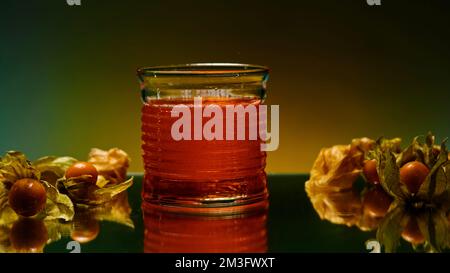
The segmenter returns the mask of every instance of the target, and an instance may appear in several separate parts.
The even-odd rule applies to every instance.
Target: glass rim
[[[142,67],[137,69],[137,74],[139,77],[152,76],[213,76],[232,77],[236,77],[254,74],[264,74],[269,72],[269,68],[266,66],[250,64],[236,63],[190,63],[188,64],[183,64],[160,66],[154,66]]]

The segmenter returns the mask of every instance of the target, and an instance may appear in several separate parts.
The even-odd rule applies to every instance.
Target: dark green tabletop
[[[375,231],[362,231],[356,227],[348,227],[344,225],[337,225],[321,219],[313,208],[304,190],[304,184],[307,179],[307,175],[268,175],[268,181],[270,194],[269,207],[265,224],[266,228],[258,225],[259,230],[254,230],[267,237],[259,240],[265,240],[267,252],[366,252],[366,241],[375,237]],[[136,176],[134,185],[128,191],[129,202],[132,209],[131,218],[134,223],[134,229],[121,224],[105,221],[100,222],[100,232],[95,240],[81,244],[81,252],[144,252],[144,224],[142,214],[140,193],[142,176]],[[69,252],[66,247],[68,242],[72,240],[68,235],[55,242],[51,243],[45,247],[45,252]],[[186,231],[189,231],[189,223],[180,222],[180,225],[186,225]],[[166,239],[170,241],[171,233],[165,233]],[[184,251],[189,251],[189,242],[186,243]],[[165,223],[154,222],[157,228]],[[211,232],[205,231],[205,236],[211,236]],[[192,246],[194,250],[196,242],[192,241]],[[150,233],[146,239],[152,240]],[[411,249],[406,245],[403,250]],[[250,239],[249,244],[256,243]]]

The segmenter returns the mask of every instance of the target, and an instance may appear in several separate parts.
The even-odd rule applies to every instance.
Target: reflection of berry
[[[384,217],[389,209],[392,199],[381,187],[375,187],[366,192],[364,196],[363,203],[364,210],[368,212],[371,216],[376,217]]]
[[[406,226],[403,230],[401,235],[403,239],[415,245],[424,243],[425,242],[425,238],[420,229],[417,220],[414,218],[410,218]]]
[[[48,239],[48,234],[47,229],[42,220],[40,220],[29,218],[21,218],[13,224],[10,235],[10,241],[12,246],[16,251],[21,252],[37,252],[42,251]]]
[[[71,233],[71,238],[76,241],[80,243],[85,243],[89,242],[93,240],[98,236],[100,230],[99,221],[92,217],[89,217],[89,215],[85,215],[85,217],[79,218],[74,220],[74,227]]]
[[[74,178],[82,176],[87,176],[86,181],[86,182],[90,182],[94,184],[97,182],[98,175],[98,171],[97,170],[93,164],[88,162],[77,162],[67,169],[66,174],[65,173],[66,178]]]
[[[405,184],[408,189],[411,193],[417,193],[420,187],[429,173],[429,168],[422,163],[418,161],[413,161],[406,164],[400,168],[400,181]]]
[[[367,160],[364,162],[363,171],[364,177],[366,178],[367,182],[374,184],[378,184],[379,182],[379,177],[377,171],[377,164],[375,159],[371,159],[373,160]]]
[[[41,211],[42,211],[45,206],[46,200],[46,191],[44,187],[40,181],[33,179],[25,178],[19,180],[14,183],[10,190],[8,197],[9,203],[12,209],[19,215],[27,217],[35,215]]]

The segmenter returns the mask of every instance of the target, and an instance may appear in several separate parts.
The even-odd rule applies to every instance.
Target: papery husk
[[[66,157],[46,156],[41,158],[40,158],[32,163],[33,167],[38,170],[41,174],[41,179],[46,181],[56,187],[56,181],[64,176],[67,169],[78,161],[78,160],[72,157]]]
[[[130,228],[134,228],[134,224],[130,217],[132,209],[128,201],[128,192],[123,192],[113,197],[110,201],[98,206],[89,206],[79,205],[76,209],[76,213],[83,215],[88,215],[88,217],[95,219],[99,221],[106,221],[113,222],[130,227]],[[74,220],[76,223],[77,219]]]
[[[450,178],[448,174],[450,167],[450,156],[445,145],[445,139],[438,147],[434,142],[434,136],[429,132],[423,144],[417,136],[406,149],[401,150],[401,138],[387,139],[381,138],[375,142],[369,139],[354,139],[350,145],[338,145],[321,150],[312,168],[310,179],[305,183],[305,188],[314,208],[320,217],[333,223],[349,226],[355,226],[364,231],[377,229],[377,239],[383,246],[385,252],[395,252],[400,243],[401,233],[407,222],[405,216],[412,207],[416,217],[418,208],[421,216],[424,212],[427,217],[418,218],[420,228],[426,239],[422,249],[427,252],[439,252],[450,244],[449,218],[450,214]],[[386,215],[382,216],[374,216],[370,209],[366,209],[364,199],[364,191],[360,192],[354,190],[353,185],[362,171],[364,160],[377,160],[377,171],[380,177],[380,183],[386,193],[392,196],[393,200]],[[399,168],[410,161],[418,161],[424,163],[430,168],[430,172],[421,187],[418,194],[405,196],[406,191],[399,177]]]
[[[73,201],[78,204],[83,204],[93,206],[101,205],[112,200],[115,196],[129,188],[133,182],[133,178],[127,178],[127,170],[129,166],[130,158],[124,151],[117,148],[113,148],[106,151],[101,149],[93,148],[89,154],[88,161],[94,165],[98,172],[98,177],[96,184],[92,184],[83,177],[63,178],[58,181],[59,185],[61,185]]]
[[[70,198],[66,194],[61,194],[57,188],[49,183],[43,180],[43,184],[46,189],[47,195],[46,205],[44,209],[40,214],[42,214],[42,217],[48,220],[62,219],[66,221],[71,221],[74,216],[74,206]]]
[[[58,184],[65,190],[72,201],[77,204],[83,204],[93,206],[100,205],[110,201],[117,195],[125,191],[132,186],[134,177],[132,177],[127,180],[119,182],[115,184],[111,183],[106,183],[104,187],[101,188],[94,184],[85,180],[83,177],[75,177],[77,178],[62,179],[58,181]]]
[[[29,178],[33,179],[40,180],[40,172],[32,166],[31,162],[27,160],[26,156],[23,153],[15,151],[11,151],[6,153],[4,157],[0,158],[0,183],[3,183],[8,190],[17,180],[25,178]]]
[[[36,217],[43,219],[62,219],[66,221],[70,221],[74,215],[73,205],[70,199],[65,195],[60,193],[55,185],[41,179],[41,171],[49,171],[61,174],[62,170],[73,158],[68,158],[46,157],[36,161],[36,165],[32,164],[23,153],[15,151],[9,151],[4,157],[0,158],[0,226],[16,220],[18,217],[9,205],[8,197],[9,191],[16,181],[26,178],[33,179],[40,182],[46,188],[46,203],[45,207]]]
[[[366,154],[376,142],[367,138],[360,139],[354,139],[350,145],[337,145],[330,148],[325,148],[321,150],[314,164],[310,174],[310,178],[305,184],[305,189],[311,201],[314,208],[320,217],[336,224],[343,224],[348,226],[361,225],[363,212],[361,198],[358,192],[352,189],[354,183],[360,174]]]
[[[127,178],[127,170],[129,166],[130,159],[127,153],[120,149],[116,148],[112,148],[107,151],[95,148],[92,148],[90,152],[88,157],[88,161],[93,164],[96,168],[99,174],[103,176],[112,183],[119,183]]]
[[[372,139],[365,138],[354,139],[350,145],[337,145],[330,148],[325,148],[321,150],[314,164],[310,173],[310,179],[305,183],[306,190],[309,195],[317,191],[325,190],[326,191],[340,191],[352,188],[354,182],[361,172],[366,152],[368,152],[375,143]]]

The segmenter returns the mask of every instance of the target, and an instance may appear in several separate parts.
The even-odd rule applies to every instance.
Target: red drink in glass
[[[188,74],[178,75],[181,68],[177,67],[174,77],[170,69],[161,75],[163,84],[160,85],[167,88],[168,96],[149,95],[149,89],[163,91],[154,78],[144,81],[144,105],[142,109],[142,148],[145,174],[143,186],[143,200],[154,204],[187,207],[217,207],[241,205],[245,205],[261,201],[267,198],[266,174],[264,170],[266,163],[266,153],[260,149],[263,142],[259,138],[253,139],[249,138],[251,118],[248,113],[244,115],[245,139],[238,140],[237,135],[239,114],[233,115],[234,128],[227,128],[226,107],[239,105],[245,107],[252,105],[257,109],[262,102],[263,94],[261,87],[266,71],[257,70],[252,77],[252,85],[246,89],[243,96],[238,96],[242,89],[236,89],[235,84],[246,85],[239,78],[231,77],[230,73],[234,74],[237,68],[233,67],[232,72],[222,68],[217,75],[209,70],[203,70],[193,76],[186,71],[181,71]],[[210,105],[215,105],[223,111],[223,140],[208,140],[203,137],[199,140],[194,140],[193,136],[195,115],[194,97],[202,97],[201,112]],[[189,108],[191,115],[192,138],[188,140],[175,140],[172,134],[172,127],[179,117],[171,114],[174,107],[181,104]],[[201,116],[201,128],[212,118]],[[177,85],[188,86],[190,91],[186,96],[186,89],[172,87]],[[232,140],[227,138],[226,130],[231,130]],[[219,85],[221,92],[209,92],[210,89],[216,90]],[[259,120],[258,129],[261,124],[265,124],[265,120]],[[256,94],[250,92],[252,89]],[[201,79],[206,76],[206,80]],[[255,83],[258,78],[259,82]]]

